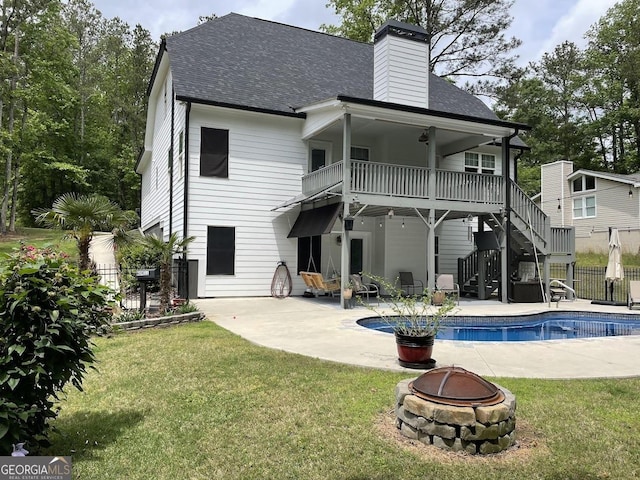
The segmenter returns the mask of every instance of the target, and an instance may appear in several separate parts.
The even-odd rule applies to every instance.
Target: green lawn
[[[524,441],[524,448],[496,456],[481,458],[441,453],[432,447],[400,445],[380,424],[394,407],[394,387],[406,374],[371,370],[326,362],[256,346],[208,322],[97,339],[98,372],[89,373],[83,394],[71,389],[55,425],[60,432],[53,435],[49,454],[73,456],[75,477],[90,479],[437,479],[623,479],[640,477],[640,379],[573,381],[552,381],[494,378],[517,396],[518,433]]]
[[[63,240],[64,232],[57,230],[38,228],[18,228],[16,233],[7,234],[6,236],[0,236],[0,254],[8,253],[12,253],[15,248],[19,248],[21,243],[38,247],[53,245],[57,247],[62,251],[76,257],[77,255],[77,248],[73,240]]]
[[[580,252],[576,254],[576,266],[590,266],[606,267],[608,260],[608,253]],[[623,253],[622,258],[622,264],[626,267],[640,267],[640,254]]]

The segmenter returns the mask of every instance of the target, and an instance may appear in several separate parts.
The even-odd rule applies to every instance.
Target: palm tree
[[[161,312],[165,312],[169,307],[169,300],[171,285],[171,272],[173,257],[177,254],[184,253],[188,244],[196,238],[192,236],[180,240],[176,233],[172,233],[166,242],[161,238],[154,235],[148,235],[141,238],[141,243],[157,254],[159,259],[160,275],[160,308]]]
[[[137,221],[137,216],[134,212],[122,210],[119,206],[103,196],[97,195],[81,195],[74,193],[65,193],[55,200],[51,209],[39,209],[31,211],[36,218],[36,222],[42,224],[48,228],[58,228],[67,231],[67,237],[72,238],[76,241],[79,253],[79,264],[81,271],[90,268],[89,247],[95,231],[116,231],[120,237],[127,227],[134,226]]]

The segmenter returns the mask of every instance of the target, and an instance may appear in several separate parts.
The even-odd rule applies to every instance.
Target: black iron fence
[[[132,268],[124,268],[118,265],[110,264],[98,264],[95,269],[100,277],[101,283],[108,286],[118,294],[121,308],[128,310],[138,310],[144,307],[150,311],[158,307],[160,298],[160,287],[159,280],[147,281],[144,289],[141,282],[137,280],[137,273],[141,270],[152,270],[156,267]],[[170,299],[179,298],[189,298],[188,291],[188,269],[183,261],[175,261],[172,268]],[[142,291],[146,289],[146,299],[142,299]]]
[[[580,267],[576,266],[574,269],[574,283],[573,287],[576,292],[578,298],[591,300],[604,301],[611,301],[623,303],[627,303],[628,287],[629,281],[640,280],[640,268],[624,268],[624,279],[614,282],[607,282],[605,277],[606,267]],[[551,277],[562,280],[566,278],[566,270],[564,265],[551,264]]]

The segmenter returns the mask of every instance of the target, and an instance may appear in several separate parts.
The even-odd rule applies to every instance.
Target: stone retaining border
[[[146,318],[139,320],[127,322],[120,322],[111,324],[115,329],[132,330],[136,330],[146,328],[163,327],[185,323],[200,321],[205,318],[204,313],[199,311],[190,313],[151,318]]]
[[[506,398],[496,405],[460,406],[447,405],[429,401],[412,394],[408,384],[415,379],[406,379],[397,384],[395,393],[396,399],[396,426],[404,436],[443,449],[458,452],[462,451],[472,454],[488,454],[500,452],[515,444],[516,411],[516,398],[510,391],[497,385]]]

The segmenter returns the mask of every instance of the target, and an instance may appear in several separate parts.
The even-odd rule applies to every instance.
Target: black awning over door
[[[301,211],[288,236],[290,238],[306,237],[326,234],[330,232],[333,225],[342,207],[342,203],[337,203],[310,210]]]

